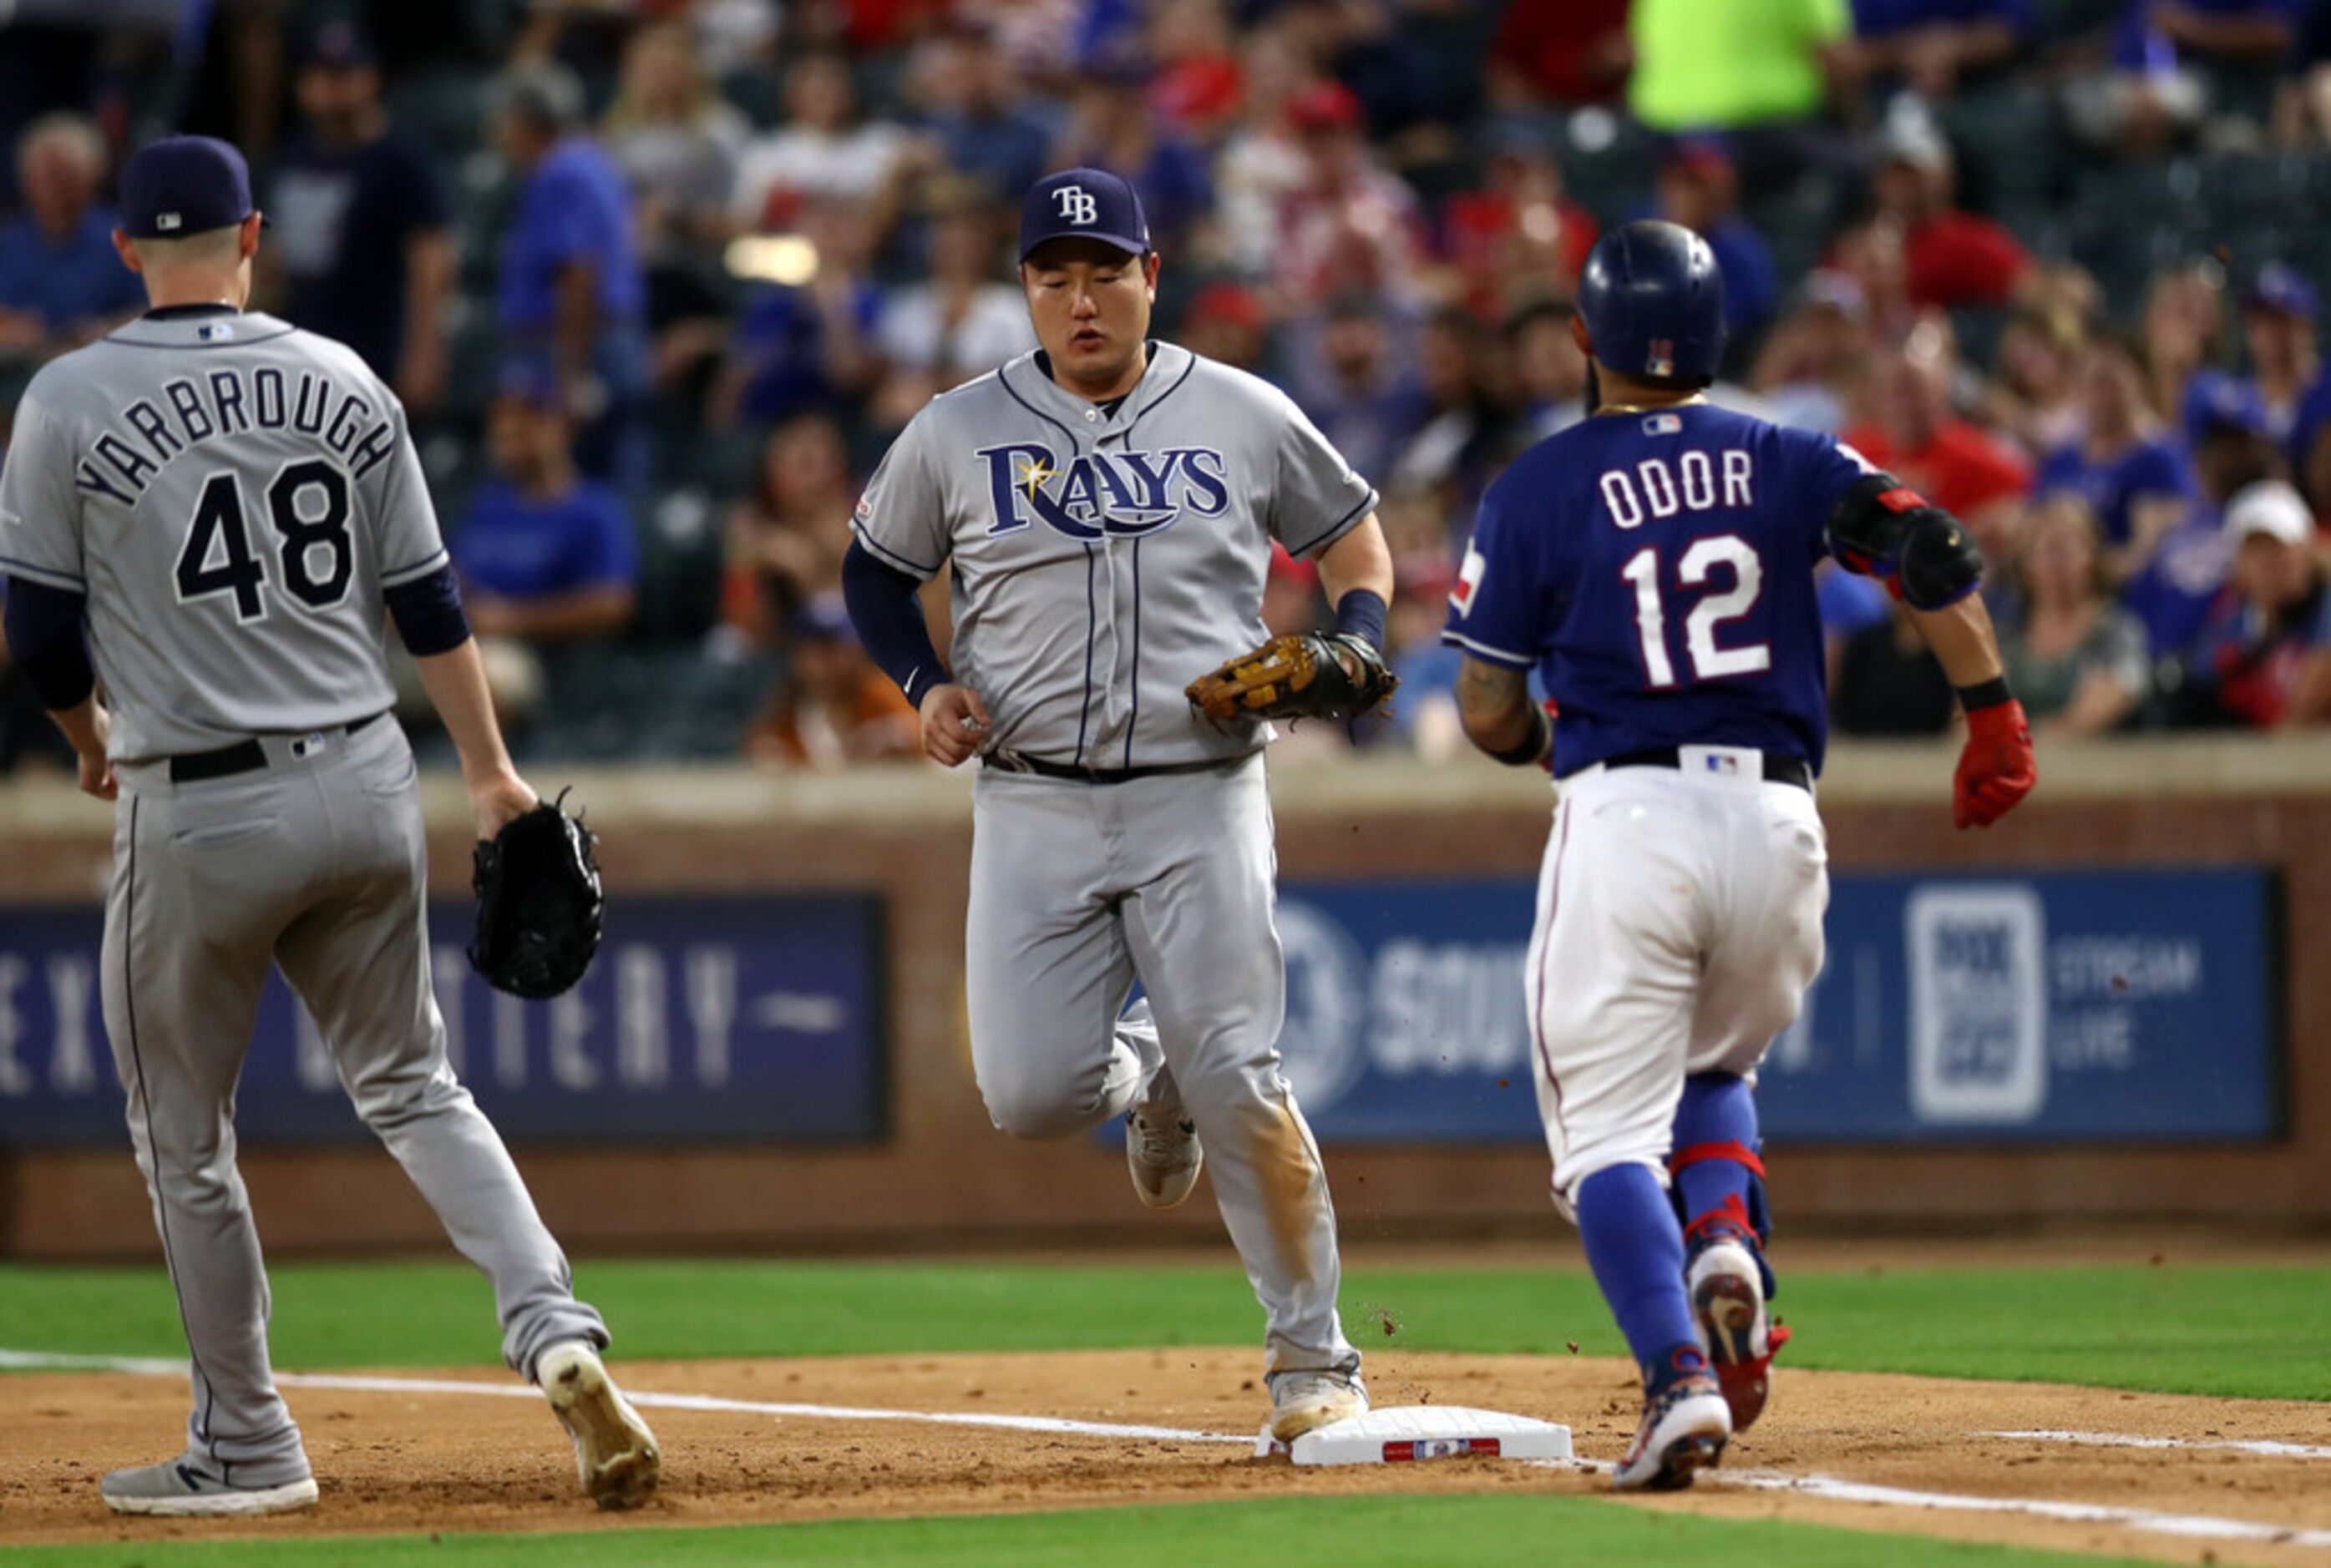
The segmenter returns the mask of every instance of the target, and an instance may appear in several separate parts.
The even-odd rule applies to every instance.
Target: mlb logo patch
[[[1672,413],[1659,413],[1646,417],[1642,422],[1642,432],[1648,436],[1659,436],[1679,434],[1682,429],[1682,421],[1679,415]]]
[[[1662,378],[1674,375],[1674,352],[1672,340],[1662,338],[1652,338],[1647,346],[1647,374]]]
[[[1727,754],[1712,754],[1704,757],[1704,766],[1708,773],[1727,776],[1738,776],[1740,770],[1740,762],[1737,756]]]
[[[225,323],[210,323],[200,326],[197,329],[198,341],[208,343],[229,340],[234,336],[232,325]]]

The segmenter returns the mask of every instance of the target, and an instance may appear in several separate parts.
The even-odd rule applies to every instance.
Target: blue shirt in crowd
[[[545,499],[526,499],[507,480],[494,480],[478,490],[450,547],[460,574],[473,588],[511,600],[534,600],[592,588],[635,585],[638,575],[638,547],[624,506],[614,489],[584,480],[562,495]]]
[[[2022,36],[2034,31],[2036,22],[2031,0],[1852,0],[1851,8],[1856,35],[1873,38],[1940,24],[1964,26],[1988,21],[2004,22]]]
[[[305,328],[347,343],[384,379],[394,379],[403,350],[409,247],[415,238],[448,228],[449,207],[423,152],[393,133],[355,147],[326,148],[303,137],[288,149],[267,203],[271,244],[288,281],[284,317]]]
[[[756,291],[745,304],[734,330],[731,346],[747,372],[739,404],[739,414],[747,423],[770,424],[805,409],[826,406],[844,396],[827,378],[824,318],[813,297],[804,290],[774,285]],[[883,304],[880,289],[870,282],[861,282],[853,291],[852,312],[860,334],[871,338]]]
[[[526,179],[512,223],[506,235],[497,299],[498,318],[504,330],[519,335],[546,335],[554,325],[560,276],[569,264],[588,263],[595,269],[596,299],[603,323],[634,323],[643,309],[645,286],[634,243],[629,192],[620,169],[595,142],[580,136],[567,138],[549,151]]]
[[[2091,461],[2079,443],[2060,448],[2044,457],[2034,478],[2032,494],[2041,496],[2055,490],[2070,490],[2085,499],[2098,516],[2106,543],[2117,546],[2128,542],[2133,533],[2132,508],[2138,498],[2163,496],[2191,500],[2195,489],[2185,459],[2175,444],[2166,439],[2148,439],[2136,443],[2104,462]]]
[[[1008,109],[995,115],[976,117],[948,113],[930,116],[923,128],[943,146],[947,164],[955,172],[985,183],[991,190],[1008,193],[1024,191],[1050,168],[1053,132],[1032,115]]]
[[[0,309],[38,314],[52,334],[62,333],[80,321],[120,318],[142,310],[147,301],[140,280],[122,264],[109,237],[117,221],[112,212],[93,206],[85,214],[77,228],[61,241],[52,241],[28,214],[0,226]]]
[[[2174,44],[2149,24],[2156,0],[2129,0],[2113,34],[2113,63],[2131,71],[2165,70],[2176,63],[2178,57]],[[2284,18],[2290,24],[2295,40],[2306,0],[2180,0],[2186,9],[2212,19],[2264,15]]]

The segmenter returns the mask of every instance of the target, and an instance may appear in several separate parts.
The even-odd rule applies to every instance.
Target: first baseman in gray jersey
[[[1273,1431],[1283,1439],[1365,1410],[1358,1355],[1341,1331],[1335,1219],[1317,1145],[1279,1069],[1285,974],[1272,920],[1275,864],[1260,722],[1209,725],[1185,698],[1189,681],[1265,640],[1261,603],[1273,544],[1316,556],[1344,628],[1379,641],[1392,573],[1368,487],[1284,394],[1254,377],[1146,337],[1158,267],[1135,191],[1113,174],[1077,168],[1039,182],[1023,209],[1021,275],[1042,348],[932,402],[900,434],[859,505],[845,585],[864,642],[919,705],[928,754],[948,765],[979,755],[966,962],[974,1069],[996,1125],[1021,1136],[1059,1136],[1125,1114],[1136,1191],[1155,1208],[1181,1202],[1210,1154],[1217,1201],[1267,1313]],[[952,574],[953,672],[939,663],[913,595],[942,569]],[[1137,977],[1146,997],[1124,1011]]]
[[[23,398],[0,489],[0,571],[7,575],[9,642],[81,756],[82,787],[119,805],[103,960],[103,1011],[190,1349],[194,1405],[183,1457],[107,1476],[103,1500],[123,1513],[244,1515],[306,1506],[319,1496],[299,1431],[272,1382],[266,1341],[268,1292],[246,1194],[234,1165],[233,1092],[270,965],[278,965],[320,1026],[356,1105],[494,1288],[509,1365],[538,1381],[574,1437],[586,1490],[607,1506],[636,1501],[655,1485],[657,1449],[596,1357],[608,1336],[597,1312],[573,1297],[567,1267],[497,1135],[448,1068],[423,927],[424,841],[412,755],[394,721],[383,642],[384,610],[393,613],[462,757],[482,838],[535,803],[504,750],[401,407],[350,349],[243,309],[261,226],[240,155],[206,138],[174,138],[144,149],[123,168],[121,249],[157,307],[138,321],[42,369]]]

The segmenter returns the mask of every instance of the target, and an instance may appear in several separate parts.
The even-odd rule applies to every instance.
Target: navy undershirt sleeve
[[[919,598],[920,585],[914,577],[880,561],[854,538],[842,563],[844,601],[852,622],[871,657],[918,707],[932,686],[946,682],[948,674],[933,644]]]
[[[87,595],[14,575],[7,580],[5,629],[12,658],[24,670],[37,697],[49,711],[62,711],[78,707],[94,689],[95,675],[81,632]]]
[[[384,590],[384,598],[407,651],[418,658],[451,651],[471,637],[471,628],[461,603],[454,569],[450,563],[424,576]]]

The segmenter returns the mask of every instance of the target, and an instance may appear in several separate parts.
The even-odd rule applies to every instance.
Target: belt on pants
[[[265,750],[257,738],[251,738],[220,748],[168,758],[168,777],[174,784],[224,778],[263,768],[269,765]],[[333,727],[315,733],[329,736],[352,736],[385,716],[377,712],[339,727]]]
[[[1247,758],[1254,754],[1174,764],[1144,765],[1119,769],[1106,769],[1058,763],[1013,752],[1004,751],[988,754],[982,758],[983,766],[1007,772],[1104,785],[1121,784],[1142,778],[1217,770]]]
[[[1761,753],[1764,781],[1789,784],[1811,793],[1812,787],[1812,774],[1809,765],[1802,759],[1771,753]],[[1681,770],[1680,748],[1666,747],[1621,754],[1603,759],[1606,769],[1641,766]]]

